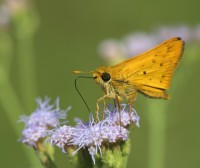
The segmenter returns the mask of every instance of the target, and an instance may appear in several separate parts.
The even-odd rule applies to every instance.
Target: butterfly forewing
[[[168,94],[164,91],[169,88],[171,80],[172,75],[182,55],[183,50],[184,46],[184,42],[179,38],[173,38],[169,40],[146,52],[135,57],[129,59],[123,62],[112,67],[112,76],[113,80],[118,81],[124,81],[124,84],[119,84],[118,88],[128,86],[128,87],[132,86],[132,88],[148,96],[155,98],[168,98]]]

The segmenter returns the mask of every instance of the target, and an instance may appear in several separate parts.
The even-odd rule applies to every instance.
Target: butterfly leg
[[[132,93],[131,100],[130,98],[128,102],[129,104],[129,112],[130,124],[133,125],[132,114],[131,116],[132,112],[132,109],[133,103],[135,99],[135,96],[137,95],[133,94]]]
[[[119,121],[121,127],[121,108],[119,100],[119,96],[116,96],[116,99],[115,99],[117,103],[119,116]]]
[[[99,103],[98,102],[101,101],[101,100],[98,99],[97,101],[97,104],[96,104],[96,109],[98,109],[96,110],[96,122],[98,122],[99,121],[99,115],[98,114],[100,109],[99,107]],[[105,111],[105,106],[106,106],[105,99],[102,99],[102,102],[103,102],[103,112],[102,112],[102,119],[104,119],[104,111]],[[99,101],[98,100],[99,100]]]
[[[96,109],[96,123],[98,123],[99,119],[98,112],[99,114],[99,105],[97,100]]]
[[[118,108],[117,107],[116,99],[113,99],[114,104],[114,108]]]
[[[104,120],[104,113],[106,108],[106,104],[105,99],[101,100],[103,101],[103,109],[102,116],[102,120]]]
[[[133,122],[131,117],[132,109],[133,101],[129,103],[129,116],[131,125],[133,125]]]
[[[98,117],[99,109],[100,109],[99,106],[99,102],[102,101],[103,101],[104,104],[106,98],[114,99],[113,98],[113,96],[109,95],[105,95],[101,97],[97,100],[96,109],[97,109],[96,114],[96,122],[100,121],[99,120],[99,115]],[[104,116],[104,110],[102,115],[103,116]],[[103,119],[104,119],[105,118],[103,118]]]

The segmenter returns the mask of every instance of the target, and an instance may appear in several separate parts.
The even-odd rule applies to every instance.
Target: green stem
[[[9,122],[17,135],[20,135],[21,130],[19,126],[16,126],[18,120],[20,115],[24,114],[24,110],[21,105],[9,81],[5,79],[3,84],[1,80],[0,87],[0,100],[1,104],[5,111],[5,115],[6,114],[9,121]],[[35,153],[23,145],[23,149],[25,153],[25,154],[29,161],[31,166],[33,166],[33,165],[39,168],[40,166],[40,164],[34,154]],[[0,69],[1,73],[0,71],[1,76],[3,73],[3,69]]]
[[[65,150],[67,151],[68,158],[70,159],[70,163],[74,166],[72,167],[79,168],[85,168],[85,167],[89,168],[93,168],[93,163],[88,151],[86,147],[86,149],[80,149],[76,154],[72,155],[72,153],[77,149],[72,146],[66,146]]]
[[[150,100],[148,101],[149,113],[149,156],[148,154],[149,163],[148,161],[149,168],[164,168],[165,162],[165,144],[166,136],[165,138],[166,132],[166,118],[167,106],[170,104],[167,102],[160,102],[156,101],[156,102]],[[191,65],[198,64],[200,59],[198,54],[199,52],[199,44],[193,43],[195,44],[190,44],[185,50],[184,54],[183,59],[181,62],[180,67],[178,67],[178,72],[175,73],[174,82],[172,87],[171,90],[172,93],[180,92],[183,90],[177,89],[181,82],[181,85],[185,85],[186,88],[189,80],[190,81],[188,77],[189,77],[193,76],[189,74],[195,74],[195,68],[191,68],[190,69]],[[184,69],[187,69],[187,75],[184,73],[182,73]]]
[[[13,54],[13,40],[8,32],[4,31],[1,31],[0,29],[0,62],[3,67],[8,75],[10,74],[11,65],[11,61]]]
[[[17,96],[10,82],[9,78],[10,68],[13,51],[13,42],[9,32],[2,32],[4,31],[0,32],[0,58],[1,62],[0,67],[0,103],[8,120],[17,136],[21,135],[21,130],[20,126],[17,125],[17,120],[19,120],[19,116],[23,114],[25,112],[21,105]],[[27,146],[23,145],[21,145],[24,152],[28,160],[29,160],[30,166],[35,166],[40,167],[40,164],[35,156],[34,151],[27,149]]]
[[[22,97],[22,101],[28,111],[30,111],[33,109],[34,105],[34,100],[37,96],[36,88],[35,71],[35,62],[33,52],[33,42],[31,38],[27,38],[25,39],[18,39],[18,60],[19,76],[19,80],[21,89],[20,92]]]
[[[18,60],[19,76],[19,81],[21,97],[26,110],[30,111],[32,110],[34,106],[34,102],[33,100],[38,96],[37,92],[36,81],[35,76],[36,78],[35,71],[34,49],[34,36],[38,26],[38,18],[36,12],[30,7],[29,7],[25,10],[21,11],[13,16],[13,21],[15,28],[15,34],[17,46],[17,56]]]
[[[45,140],[43,140],[36,145],[38,146],[34,148],[37,156],[44,168],[57,168],[57,167],[54,161],[54,149],[49,143],[45,143]]]
[[[147,103],[150,105],[148,106],[149,112],[148,111],[149,117],[148,116],[149,122],[149,143],[148,164],[149,168],[164,168],[165,164],[165,142],[166,136],[165,138],[166,130],[166,102],[151,102],[153,101]]]

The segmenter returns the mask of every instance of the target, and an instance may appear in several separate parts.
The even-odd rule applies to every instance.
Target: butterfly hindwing
[[[164,99],[168,98],[166,91],[169,88],[172,76],[173,73],[182,55],[183,50],[184,46],[184,42],[179,38],[173,38],[169,40],[146,52],[135,57],[129,59],[123,62],[112,67],[114,74],[113,78],[117,80],[123,81],[128,84],[132,86],[135,90],[148,96],[154,98],[164,98]]]

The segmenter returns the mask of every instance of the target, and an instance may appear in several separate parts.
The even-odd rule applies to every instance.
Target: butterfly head
[[[97,69],[93,72],[93,77],[96,83],[102,85],[108,84],[110,82],[111,78],[111,74],[109,70],[109,67],[101,67]]]
[[[109,83],[111,79],[111,74],[109,70],[109,67],[101,66],[103,67],[100,67],[97,69],[93,71],[88,72],[76,71],[72,71],[76,74],[84,73],[88,73],[92,74],[93,78],[97,84],[104,85]]]

